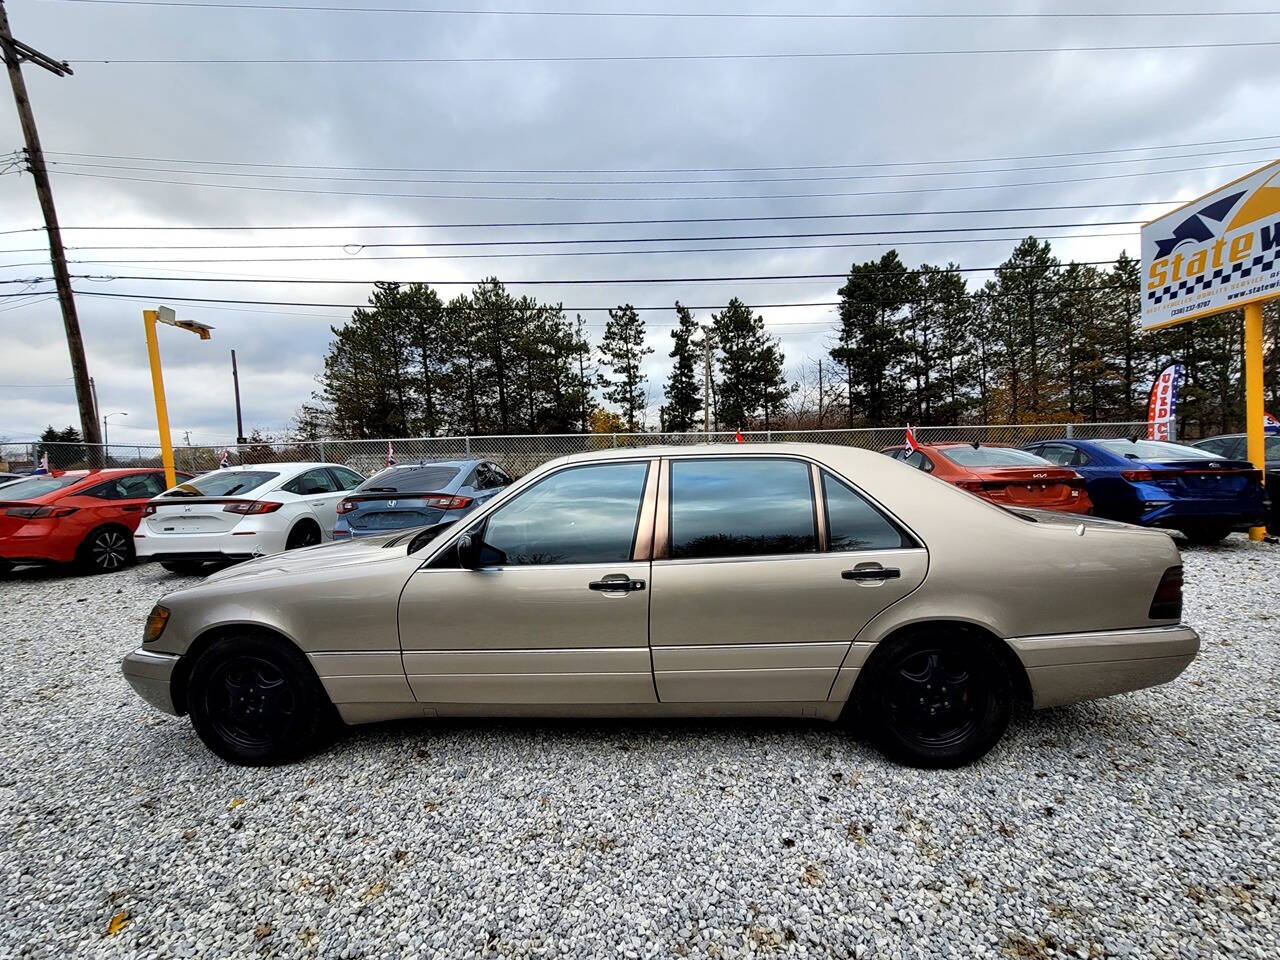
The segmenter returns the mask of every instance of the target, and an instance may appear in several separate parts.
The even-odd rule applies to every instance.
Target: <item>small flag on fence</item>
[[[396,464],[391,441],[388,441],[386,460],[386,468]]]
[[[913,427],[908,423],[905,432],[905,442],[908,449],[913,453],[917,452],[919,446],[915,434]]]
[[[745,438],[739,428],[735,432],[735,443],[746,443]]]
[[[1269,433],[1280,433],[1280,419],[1277,419],[1273,414],[1264,412],[1263,419],[1264,432]]]
[[[49,460],[47,450],[40,458],[38,469],[34,471],[35,473],[46,474],[50,473]]]
[[[220,457],[219,468],[222,469],[226,469],[230,467],[229,460],[229,449],[225,447]]]

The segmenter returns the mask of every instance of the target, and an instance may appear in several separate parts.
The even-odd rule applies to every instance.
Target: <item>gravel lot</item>
[[[0,776],[0,957],[729,957],[780,954],[815,957],[1276,957],[1280,952],[1277,905],[1280,811],[1280,548],[1233,537],[1224,547],[1186,550],[1187,619],[1203,632],[1202,657],[1173,685],[1092,704],[1016,716],[1008,737],[984,762],[959,772],[925,773],[894,767],[835,727],[798,722],[486,722],[394,724],[354,731],[323,755],[281,770],[227,768],[203,748],[186,721],[159,715],[132,695],[117,663],[136,643],[147,609],[178,580],[153,566],[88,579],[26,571],[0,581],[2,757]]]

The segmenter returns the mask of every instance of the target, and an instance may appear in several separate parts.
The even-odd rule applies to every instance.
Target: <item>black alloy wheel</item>
[[[313,523],[304,521],[296,525],[290,532],[286,542],[286,550],[297,549],[317,545],[322,541],[321,533],[318,527]]]
[[[858,692],[860,713],[882,750],[892,758],[914,766],[936,768],[961,766],[981,757],[999,740],[1007,725],[1014,695],[1006,668],[984,640],[943,630],[935,634],[891,638],[884,649],[878,651]]]
[[[88,569],[98,572],[112,572],[130,565],[134,559],[134,549],[131,535],[122,528],[108,527],[93,532],[82,545],[80,553],[82,564]]]
[[[335,715],[333,707],[305,657],[284,640],[253,634],[226,637],[212,643],[193,664],[188,689],[188,709],[195,729],[207,746],[222,758],[234,763],[255,766],[288,762],[306,754],[320,742]]]

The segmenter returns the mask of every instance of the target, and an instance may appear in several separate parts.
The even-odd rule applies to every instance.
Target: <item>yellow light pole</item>
[[[203,340],[210,340],[213,327],[194,321],[178,320],[174,311],[162,306],[155,310],[143,310],[143,319],[156,407],[157,422],[167,487],[176,486],[176,475],[156,328],[158,322],[196,333]]]
[[[1247,457],[1263,473],[1264,483],[1266,466],[1264,422],[1263,373],[1263,303],[1257,302],[1244,306],[1244,347]],[[1266,527],[1254,527],[1249,530],[1250,539],[1256,541],[1263,540],[1267,532]]]

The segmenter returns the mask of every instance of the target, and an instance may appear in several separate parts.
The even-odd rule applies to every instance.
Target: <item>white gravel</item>
[[[395,724],[353,731],[326,753],[292,767],[262,770],[227,767],[203,748],[186,721],[155,713],[127,689],[117,662],[135,644],[150,605],[177,580],[153,566],[88,579],[24,571],[0,581],[0,756],[0,957],[741,957],[1277,957],[1280,811],[1280,548],[1233,537],[1223,548],[1187,549],[1188,619],[1204,636],[1201,658],[1175,684],[1092,704],[1016,716],[1008,736],[986,760],[966,770],[929,774],[893,766],[836,727],[798,722],[488,722]]]

